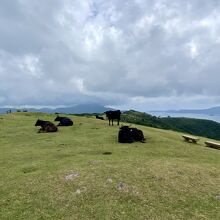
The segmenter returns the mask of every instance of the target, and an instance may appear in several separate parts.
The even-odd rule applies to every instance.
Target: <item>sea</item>
[[[169,117],[167,116],[174,117],[185,117],[189,118],[204,119],[215,121],[219,123],[220,123],[220,115],[215,115],[203,114],[199,114],[183,113],[179,113],[163,112],[157,112],[159,111],[155,112],[151,111],[150,112],[146,112],[148,113],[155,116],[160,117],[158,116],[163,117]]]

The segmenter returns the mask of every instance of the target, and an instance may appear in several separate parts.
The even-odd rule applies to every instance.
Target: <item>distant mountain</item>
[[[192,114],[201,114],[216,115],[220,115],[220,106],[216,106],[218,107],[214,107],[206,109],[202,109],[188,110],[169,110],[165,112],[172,113],[177,113]]]
[[[107,108],[101,105],[95,104],[79,104],[81,105],[72,106],[74,107],[59,108],[55,109],[54,113],[55,112],[64,113],[69,113],[67,114],[74,113],[78,114],[83,113],[102,113],[106,111],[110,110],[110,108]]]
[[[29,112],[36,112],[53,113],[60,113],[73,114],[90,113],[102,113],[111,109],[98,104],[80,104],[71,107],[55,108],[56,109],[48,108],[43,108],[39,109],[33,108],[24,108],[20,109],[10,108],[0,108],[0,112],[1,114],[5,113],[9,110],[12,110],[12,112],[20,111],[24,111],[25,110]]]

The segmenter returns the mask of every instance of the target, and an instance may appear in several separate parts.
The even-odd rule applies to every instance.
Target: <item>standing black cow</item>
[[[109,125],[110,125],[110,121],[112,121],[112,127],[113,125],[113,120],[116,119],[117,119],[118,125],[119,125],[120,118],[121,114],[121,111],[119,110],[113,111],[112,110],[104,112],[106,113],[106,117],[107,117],[109,121]]]
[[[57,125],[60,126],[72,126],[73,124],[73,122],[70,118],[57,116],[54,121],[59,121],[61,122]]]
[[[45,121],[38,119],[35,124],[35,126],[41,126],[41,127],[38,132],[40,133],[43,132],[56,132],[58,130],[56,124],[55,126],[52,122],[48,121]]]
[[[134,128],[127,126],[122,126],[119,131],[118,136],[118,141],[121,143],[133,143],[135,141],[139,141],[143,143],[145,142],[145,139],[142,131],[136,128]]]

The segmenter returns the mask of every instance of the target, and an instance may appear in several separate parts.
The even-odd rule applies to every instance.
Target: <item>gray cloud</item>
[[[66,0],[62,1],[52,0],[43,2],[26,0],[2,0],[0,10],[0,75],[1,79],[0,88],[0,105],[70,105],[86,102],[97,102],[102,104],[141,109],[206,107],[219,104],[220,98],[219,76],[220,38],[220,3],[216,0],[185,0],[157,0],[153,1],[135,0],[124,1],[118,0],[95,0],[76,1]]]

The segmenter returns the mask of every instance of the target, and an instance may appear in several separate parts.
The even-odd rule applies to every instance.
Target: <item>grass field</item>
[[[32,219],[98,219],[102,220],[109,219],[197,219],[220,219],[220,151],[204,147],[205,139],[201,138],[198,144],[192,144],[182,141],[180,133],[141,126],[135,126],[143,130],[147,143],[121,144],[117,142],[118,127],[116,125],[112,127],[108,126],[108,122],[89,117],[82,117],[70,116],[74,122],[74,127],[60,127],[58,133],[37,133],[37,129],[34,125],[38,117],[45,120],[53,120],[56,116],[40,113],[15,113],[0,116],[0,219]],[[105,152],[113,152],[109,155],[102,154]]]

